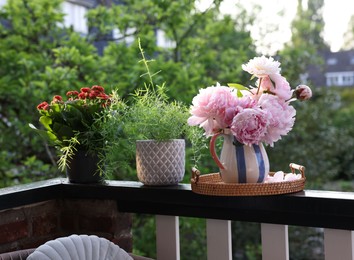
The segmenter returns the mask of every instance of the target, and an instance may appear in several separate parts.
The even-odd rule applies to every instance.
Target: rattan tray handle
[[[192,180],[196,181],[195,182],[196,184],[199,180],[200,172],[197,168],[193,167],[192,168]]]
[[[295,170],[298,170],[301,174],[303,179],[304,177],[305,179],[305,168],[304,166],[293,163],[290,163],[289,166],[293,174],[294,172],[295,174]]]

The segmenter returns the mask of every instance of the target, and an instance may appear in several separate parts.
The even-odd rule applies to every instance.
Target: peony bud
[[[300,85],[296,87],[295,92],[296,98],[300,100],[301,101],[307,100],[311,98],[312,96],[312,90],[306,85]]]

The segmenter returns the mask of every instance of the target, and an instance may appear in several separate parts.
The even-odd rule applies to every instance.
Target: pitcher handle
[[[215,148],[215,144],[217,137],[221,135],[222,133],[220,132],[213,135],[210,141],[210,145],[209,147],[211,155],[213,159],[219,168],[220,169],[224,170],[225,168],[223,164],[221,162],[219,158],[216,153]]]

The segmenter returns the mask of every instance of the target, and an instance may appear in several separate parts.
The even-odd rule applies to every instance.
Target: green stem
[[[154,91],[154,85],[151,72],[150,71],[148,64],[148,62],[150,61],[146,60],[144,53],[144,50],[142,49],[141,44],[140,37],[138,40],[138,44],[139,48],[142,58],[141,62],[142,61],[143,62],[147,72],[146,74],[149,76],[150,83]]]
[[[256,93],[258,96],[260,88],[262,80],[262,76],[259,80],[259,84],[257,89],[257,93]]]

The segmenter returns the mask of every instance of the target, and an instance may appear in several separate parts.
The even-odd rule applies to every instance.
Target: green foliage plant
[[[108,109],[112,101],[110,96],[106,94],[103,87],[95,85],[90,88],[88,87],[81,88],[80,92],[76,91],[70,91],[66,93],[68,98],[65,102],[60,95],[55,95],[50,103],[45,101],[36,106],[40,116],[39,121],[45,129],[38,129],[31,123],[30,127],[35,130],[50,143],[56,147],[60,153],[60,157],[58,161],[59,169],[63,171],[69,166],[70,161],[77,151],[84,151],[92,155],[98,155],[100,159],[104,157],[103,148],[105,144],[104,137],[101,132],[102,126],[105,122],[104,111]]]
[[[139,62],[144,65],[146,73],[142,74],[142,77],[146,76],[148,79],[141,88],[138,89],[125,100],[125,108],[118,113],[113,106],[111,109],[110,116],[105,125],[103,130],[107,135],[111,134],[112,137],[106,147],[108,176],[114,174],[118,168],[124,174],[118,173],[116,175],[124,175],[125,173],[135,175],[131,170],[135,167],[135,145],[137,140],[155,140],[159,142],[175,139],[185,139],[188,143],[189,148],[195,144],[196,148],[192,150],[191,159],[195,165],[200,157],[199,150],[196,146],[199,146],[203,137],[201,133],[188,126],[187,121],[189,114],[189,108],[182,102],[169,99],[167,94],[168,90],[165,83],[161,85],[154,84],[153,78],[160,72],[153,73],[150,69],[149,63],[153,61],[147,59],[139,40],[138,45],[142,58]],[[116,134],[113,134],[115,130]]]
[[[186,122],[188,117],[188,109],[183,103],[176,101],[169,102],[168,99],[166,85],[155,85],[153,81],[153,76],[157,74],[151,72],[148,63],[152,61],[145,58],[144,52],[139,41],[139,49],[142,56],[141,62],[145,65],[146,73],[141,76],[147,75],[149,79],[149,83],[144,83],[144,87],[135,91],[135,92],[132,96],[132,101],[129,105],[129,109],[127,115],[128,122],[126,126],[126,132],[136,140],[143,139],[151,139],[159,141],[164,141],[174,139],[183,138],[187,130]]]
[[[176,101],[168,102],[162,95],[157,92],[152,91],[147,88],[136,91],[133,97],[134,100],[128,112],[129,122],[126,126],[126,132],[135,139],[166,141],[166,140],[183,138],[186,130],[185,126],[187,118],[188,112],[187,108],[181,103]],[[159,89],[159,91],[163,91],[165,85],[162,85]]]

